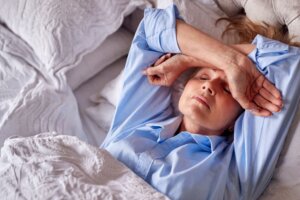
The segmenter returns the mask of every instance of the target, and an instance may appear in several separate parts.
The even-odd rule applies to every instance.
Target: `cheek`
[[[179,99],[178,106],[179,111],[183,114],[184,114],[184,111],[186,107],[186,97],[187,99],[186,94],[185,90],[184,90]]]
[[[188,106],[189,97],[190,97],[193,90],[194,90],[193,88],[193,84],[191,83],[192,81],[190,80],[185,86],[183,91],[179,99],[178,106],[179,111],[183,114],[184,114],[187,109],[189,105]]]
[[[227,113],[227,115],[230,121],[235,120],[238,115],[239,115],[242,110],[241,106],[233,99],[229,98],[229,99],[225,101],[221,104],[223,104],[223,113]]]

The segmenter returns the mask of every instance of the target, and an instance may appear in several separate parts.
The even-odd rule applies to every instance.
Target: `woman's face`
[[[188,81],[180,98],[179,103],[179,108],[180,112],[184,115],[184,119],[187,120],[197,126],[199,126],[199,130],[202,130],[201,134],[215,135],[219,135],[223,133],[228,128],[233,125],[235,120],[242,110],[241,106],[238,103],[232,96],[229,89],[226,77],[223,71],[209,68],[202,68]]]

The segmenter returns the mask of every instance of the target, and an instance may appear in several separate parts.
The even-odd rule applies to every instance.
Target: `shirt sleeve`
[[[299,101],[300,77],[300,54],[299,48],[293,47],[287,45],[258,35],[252,43],[256,45],[256,49],[248,55],[256,65],[258,69],[263,74],[280,90],[283,98],[284,106],[281,112],[275,113],[270,117],[263,117],[253,116],[250,112],[246,111],[236,122],[234,140],[234,149],[241,189],[242,196],[255,199],[259,197],[270,181],[276,165],[279,156],[281,151],[289,128],[296,111],[296,107]]]
[[[172,5],[165,9],[153,9],[149,8],[144,10],[144,17],[140,23],[132,42],[130,50],[127,59],[125,68],[122,77],[123,87],[113,120],[108,134],[102,146],[105,147],[108,143],[114,139],[121,139],[133,129],[146,123],[162,121],[173,114],[173,111],[171,107],[171,96],[169,87],[158,86],[154,86],[149,83],[146,76],[142,74],[142,70],[154,63],[163,53],[180,53],[176,38],[176,18],[178,18],[178,12],[175,5]]]

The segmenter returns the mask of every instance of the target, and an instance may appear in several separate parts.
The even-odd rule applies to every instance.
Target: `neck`
[[[183,131],[187,131],[191,133],[197,134],[208,135],[220,135],[224,132],[219,130],[214,130],[208,129],[202,126],[197,123],[194,123],[194,121],[184,116],[183,117],[182,121],[180,125],[179,132]]]

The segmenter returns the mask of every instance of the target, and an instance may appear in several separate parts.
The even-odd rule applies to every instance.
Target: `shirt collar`
[[[210,150],[211,152],[215,150],[219,144],[226,140],[226,137],[222,136],[209,136],[198,134],[191,134],[196,143],[203,147],[204,146]]]
[[[161,142],[171,137],[173,137],[180,125],[182,120],[182,116],[178,116],[174,117],[164,121],[155,123],[149,123],[146,125],[156,129],[159,129],[157,142]]]
[[[180,125],[182,120],[182,116],[177,116],[161,122],[153,123],[148,123],[147,126],[158,130],[158,137],[157,142],[161,142],[169,138],[174,136]],[[223,136],[210,136],[198,134],[192,134],[194,133],[185,132],[187,133],[193,138],[195,142],[203,148],[203,147],[208,149],[206,150],[214,151],[220,143],[227,139]]]

